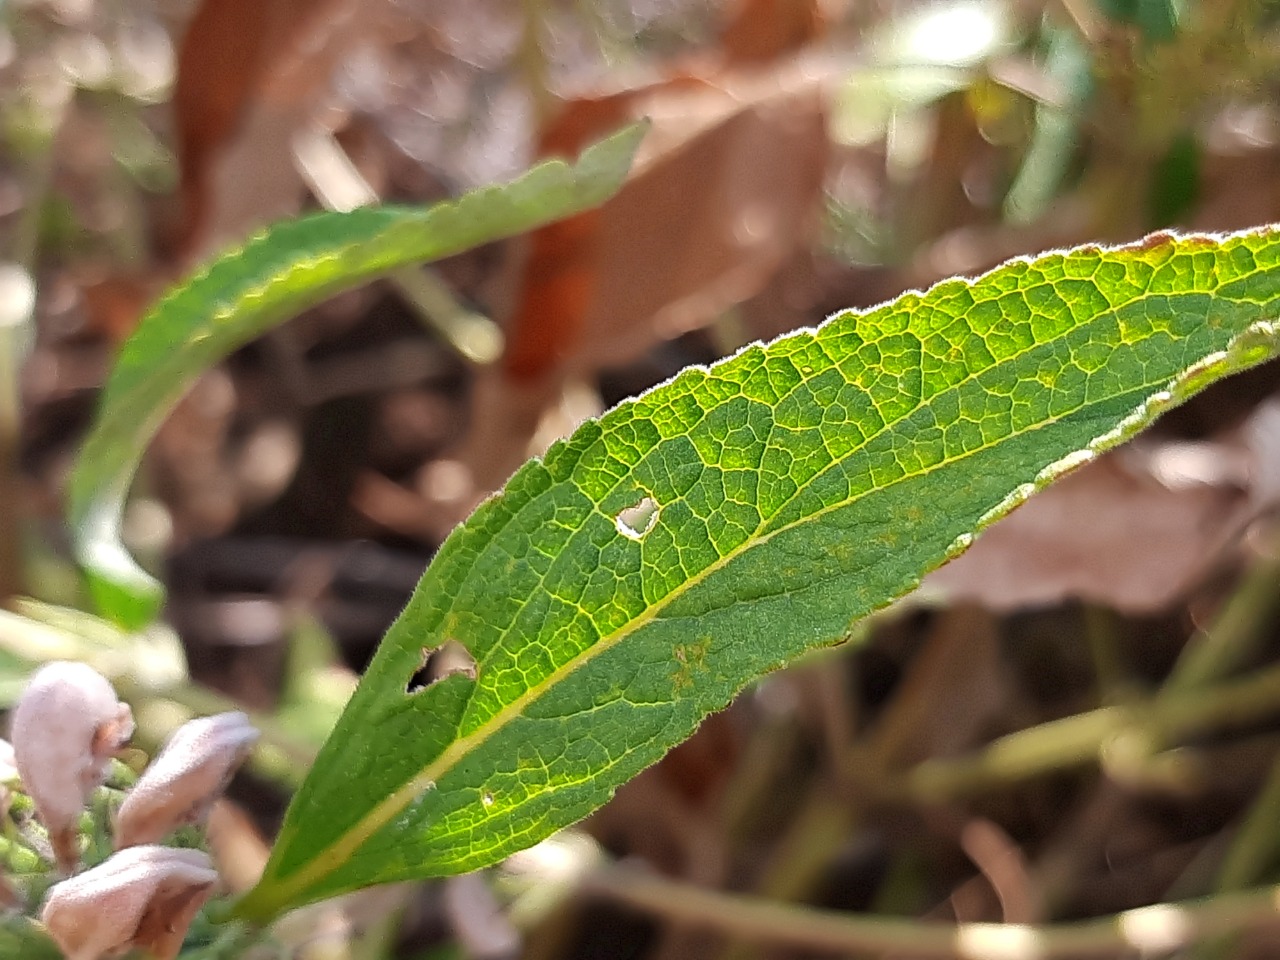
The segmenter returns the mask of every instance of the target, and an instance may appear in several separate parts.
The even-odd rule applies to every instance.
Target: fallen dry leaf
[[[721,37],[720,46],[726,63],[738,65],[773,62],[782,54],[798,51],[822,36],[826,28],[826,18],[822,5],[815,0],[737,0],[731,6],[730,19]]]
[[[204,0],[190,21],[180,47],[172,101],[181,169],[181,189],[186,210],[182,251],[188,259],[199,257],[272,219],[297,212],[304,195],[303,183],[292,162],[291,136],[321,104],[336,59],[366,36],[376,0]]]

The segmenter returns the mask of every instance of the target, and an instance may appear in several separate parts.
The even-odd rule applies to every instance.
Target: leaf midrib
[[[515,698],[472,732],[452,741],[439,756],[365,815],[337,841],[308,864],[278,884],[272,898],[285,903],[349,860],[351,855],[409,805],[451,771],[454,766],[524,713],[524,709],[599,655],[603,654],[659,617],[663,610],[734,560],[786,532],[870,496],[964,460],[1023,435],[1049,427],[1091,405],[1089,401],[1064,412],[1010,432],[952,458],[945,458],[919,471],[905,472],[886,484],[869,488],[854,497],[836,502],[760,535],[759,530],[768,524],[764,519],[754,535],[696,574],[609,635],[603,636]],[[1000,366],[1014,362],[1037,349],[1052,345],[1052,341],[1037,343],[994,364],[974,372],[913,407],[866,438],[863,448],[927,405]],[[776,510],[774,516],[828,472],[843,463],[844,459],[835,460],[804,483]],[[1148,291],[1109,308],[1108,314],[1154,295]],[[1124,394],[1141,393],[1158,385],[1155,381],[1127,390]],[[1100,314],[1087,323],[1096,323],[1105,316]],[[609,492],[615,492],[624,482],[619,481]],[[597,503],[593,508],[603,516]],[[1206,291],[1185,291],[1200,294]]]
[[[896,418],[884,421],[881,426],[862,440],[860,448],[864,449],[901,424],[917,412],[946,395],[962,388],[1000,366],[1020,361],[1038,349],[1055,345],[1053,339],[1034,343],[987,366],[970,372],[954,383],[926,398],[922,398]],[[817,512],[800,517],[791,523],[770,532],[764,540],[761,531],[768,527],[769,523],[792,504],[814,484],[853,455],[854,450],[841,457],[837,456],[828,448],[824,436],[823,441],[824,449],[831,458],[830,462],[801,484],[767,517],[762,517],[756,528],[739,546],[732,549],[723,559],[732,557],[757,543],[765,542],[774,535],[799,523],[821,516],[826,512],[825,508]],[[1075,329],[1094,324],[1152,296],[1177,297],[1192,295],[1214,295],[1213,291],[1202,290],[1161,292],[1145,291],[1134,295],[1116,304],[1109,304],[1107,311],[1096,315]],[[592,503],[592,512],[606,520],[610,524],[615,523],[615,518],[607,515],[601,508],[601,504],[625,485],[627,481],[623,478],[604,491],[598,502]],[[794,336],[807,335],[815,337],[815,343],[831,363],[831,369],[839,369],[839,364],[832,359],[825,344],[816,341],[823,328],[807,328],[796,332]],[[809,381],[804,378],[783,394],[770,406],[775,409]],[[647,394],[667,384],[659,384],[637,397],[625,399],[614,410],[621,409],[641,402]],[[907,478],[926,474],[927,470],[922,473],[904,474],[882,487],[872,487],[860,496],[886,489]],[[675,590],[656,601],[656,606],[665,603],[669,598],[678,597],[679,592],[695,581],[687,579]],[[986,274],[972,278],[955,278],[967,288],[974,288],[985,278]],[[867,318],[884,308],[899,303],[900,297],[879,307],[874,307],[858,316]],[[933,469],[961,459],[969,453],[975,453],[987,448],[985,444],[953,460],[943,460],[928,469]],[[1035,426],[1042,426],[1054,422],[1080,408],[1075,409],[1052,418],[1039,421]],[[774,421],[770,426],[770,436],[765,440],[766,447],[776,434],[778,424]],[[714,411],[714,407],[704,412],[702,417],[684,432],[687,433]],[[1260,267],[1236,279],[1241,281],[1258,273],[1267,272]],[[495,535],[508,527],[519,515],[518,511],[507,520]],[[1014,431],[994,441],[1001,442],[1019,435],[1022,431]],[[741,392],[721,402],[723,403],[747,398]],[[544,588],[547,572],[538,577],[538,588]],[[1213,285],[1214,292],[1222,285],[1222,281],[1215,277]],[[923,349],[924,342],[917,333],[913,335]],[[608,637],[602,636],[588,650],[592,649]],[[921,291],[908,291],[903,296],[912,293],[923,297]],[[1018,291],[1025,296],[1031,287]],[[1106,253],[1119,251],[1123,248],[1101,251]],[[879,409],[872,400],[872,405],[879,415]],[[633,465],[626,470],[627,475],[634,469]],[[997,299],[1009,295],[1003,291]],[[1155,385],[1146,383],[1141,389]],[[1052,286],[1053,281],[1044,281]],[[592,626],[598,628],[592,619]],[[664,438],[663,442],[674,438]],[[714,568],[713,564],[705,570]],[[841,503],[854,502],[850,500]]]

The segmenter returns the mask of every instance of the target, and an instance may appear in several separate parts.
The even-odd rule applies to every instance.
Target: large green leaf
[[[156,303],[124,345],[105,388],[98,416],[77,462],[70,484],[70,511],[78,553],[102,610],[128,626],[140,626],[154,618],[163,595],[159,584],[136,565],[119,540],[123,500],[146,445],[174,404],[200,374],[238,347],[311,304],[401,266],[447,256],[599,205],[621,186],[645,127],[637,124],[586,150],[573,167],[557,160],[540,164],[510,184],[480,189],[458,199],[425,208],[386,207],[322,214],[277,224],[217,260]]]
[[[525,466],[448,539],[381,648],[288,814],[264,877],[238,909],[261,920],[292,905],[369,884],[464,871],[490,864],[593,811],[752,680],[816,646],[840,641],[853,622],[910,590],[923,573],[964,549],[977,532],[1063,472],[1120,442],[1204,384],[1276,352],[1274,317],[1280,295],[1280,232],[1271,229],[1222,239],[1160,235],[1121,249],[1089,247],[1006,264],[976,281],[951,280],[863,314],[852,312],[676,379],[616,408]],[[477,666],[410,693],[405,688],[428,652],[450,641],[466,647]]]

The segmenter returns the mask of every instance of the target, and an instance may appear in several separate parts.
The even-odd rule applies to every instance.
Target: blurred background
[[[138,695],[144,734],[174,706],[234,700],[256,711],[296,763],[246,774],[221,822],[248,874],[342,698],[444,536],[526,458],[615,402],[741,346],[1016,256],[1088,241],[1124,242],[1156,229],[1229,230],[1280,220],[1280,5],[1259,0],[0,0],[0,591],[76,651],[115,649],[115,682]],[[1041,923],[1107,915],[1134,907],[1280,881],[1280,538],[1280,383],[1273,363],[1219,385],[1022,508],[846,645],[763,680],[583,825],[487,874],[354,898],[290,935],[295,957],[438,958],[735,958],[812,956],[634,909],[618,891],[582,879],[614,859],[707,887],[874,915]],[[205,375],[159,433],[125,516],[128,544],[169,586],[164,645],[116,634],[95,619],[69,555],[61,491],[116,350],[156,295],[207,257],[280,217],[379,202],[423,204],[513,176],[542,156],[568,155],[641,115],[653,118],[642,169],[607,206],[510,242],[395,275],[294,318]],[[35,658],[28,628],[0,623],[0,696],[10,699]],[[1274,933],[1257,928],[1198,949],[1202,957],[1280,956]],[[186,697],[129,687],[162,648],[170,653]]]

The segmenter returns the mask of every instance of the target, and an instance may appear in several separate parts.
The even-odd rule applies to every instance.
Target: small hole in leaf
[[[472,680],[476,679],[477,669],[475,660],[462,644],[453,640],[449,640],[434,649],[423,649],[420,665],[410,678],[406,686],[406,694],[414,694],[451,675],[462,674]]]
[[[485,808],[492,806],[495,801],[492,793],[486,792],[481,797],[482,804]]]
[[[652,530],[657,522],[660,510],[658,504],[650,497],[646,496],[634,505],[623,509],[616,515],[615,522],[619,533],[633,540],[639,540]]]

